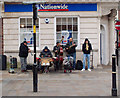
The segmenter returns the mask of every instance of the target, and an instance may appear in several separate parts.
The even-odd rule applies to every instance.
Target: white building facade
[[[74,43],[75,41],[78,46],[77,47],[77,60],[80,59],[82,60],[83,56],[82,49],[82,44],[84,43],[85,37],[89,39],[92,45],[93,49],[93,64],[95,67],[100,64],[109,65],[112,63],[112,56],[115,52],[115,46],[114,44],[116,40],[116,34],[114,26],[114,22],[117,11],[118,5],[118,1],[120,0],[108,0],[110,1],[104,0],[85,0],[81,1],[77,0],[60,0],[56,2],[56,0],[46,0],[46,3],[37,5],[38,9],[38,18],[36,22],[37,28],[37,38],[37,56],[39,56],[40,51],[45,47],[43,46],[47,46],[52,50],[57,41],[61,41],[62,35],[67,34],[69,34],[68,35],[65,40],[62,44],[66,43],[67,38],[72,37],[73,37]],[[20,43],[25,40],[29,43],[28,45],[33,51],[33,31],[32,24],[33,26],[32,17],[32,5],[26,5],[22,4],[23,0],[11,0],[9,1],[5,0],[2,4],[2,10],[3,26],[4,48],[4,54],[8,56],[8,57],[11,55],[18,58],[18,62],[19,61],[19,57],[18,56]],[[29,53],[28,61],[29,63],[33,63],[33,58]]]

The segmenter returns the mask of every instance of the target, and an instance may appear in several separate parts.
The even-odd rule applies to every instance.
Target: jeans
[[[84,54],[83,59],[83,69],[85,69],[85,65],[86,59],[87,57],[88,65],[88,69],[90,69],[90,54]]]
[[[22,70],[26,70],[27,64],[27,58],[25,57],[20,57],[21,69]]]
[[[73,69],[77,68],[76,67],[76,52],[74,53],[68,54],[73,57]]]

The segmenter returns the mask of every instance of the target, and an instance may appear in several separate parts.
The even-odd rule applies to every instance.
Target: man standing
[[[82,71],[86,70],[85,69],[85,67],[86,57],[88,61],[88,71],[91,71],[90,66],[90,53],[92,49],[92,48],[91,44],[87,38],[86,38],[84,43],[82,47],[83,55],[84,53],[83,58],[83,67]]]
[[[58,42],[57,42],[55,47],[54,45],[53,52],[55,53],[55,57],[57,57],[59,55],[60,49],[60,43]]]
[[[21,43],[19,50],[19,54],[21,65],[21,72],[26,72],[28,70],[26,68],[27,64],[27,60],[28,54],[31,50],[28,48],[27,43],[25,40],[23,43]]]
[[[60,48],[60,43],[58,42],[57,42],[55,47],[54,45],[53,51],[55,54],[56,59],[54,61],[54,65],[55,71],[60,69],[58,68],[60,67],[59,64],[60,66],[59,62],[60,63],[58,59],[59,58]]]
[[[73,44],[73,39],[71,37],[69,40],[69,44],[68,42],[66,46],[66,51],[68,54],[68,55],[73,57],[73,68],[75,71],[76,63],[76,48],[77,46],[74,42]]]

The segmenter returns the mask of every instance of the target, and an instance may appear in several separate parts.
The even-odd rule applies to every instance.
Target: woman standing
[[[84,43],[82,47],[83,55],[84,53],[83,58],[83,67],[82,71],[86,70],[85,69],[85,65],[86,59],[87,57],[88,65],[88,71],[91,71],[90,66],[90,55],[92,48],[92,46],[88,39],[86,38]]]

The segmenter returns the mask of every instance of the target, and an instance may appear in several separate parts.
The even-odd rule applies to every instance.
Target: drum
[[[44,57],[46,58],[41,58],[41,66],[50,66],[50,62],[52,62],[52,58],[48,58]]]

